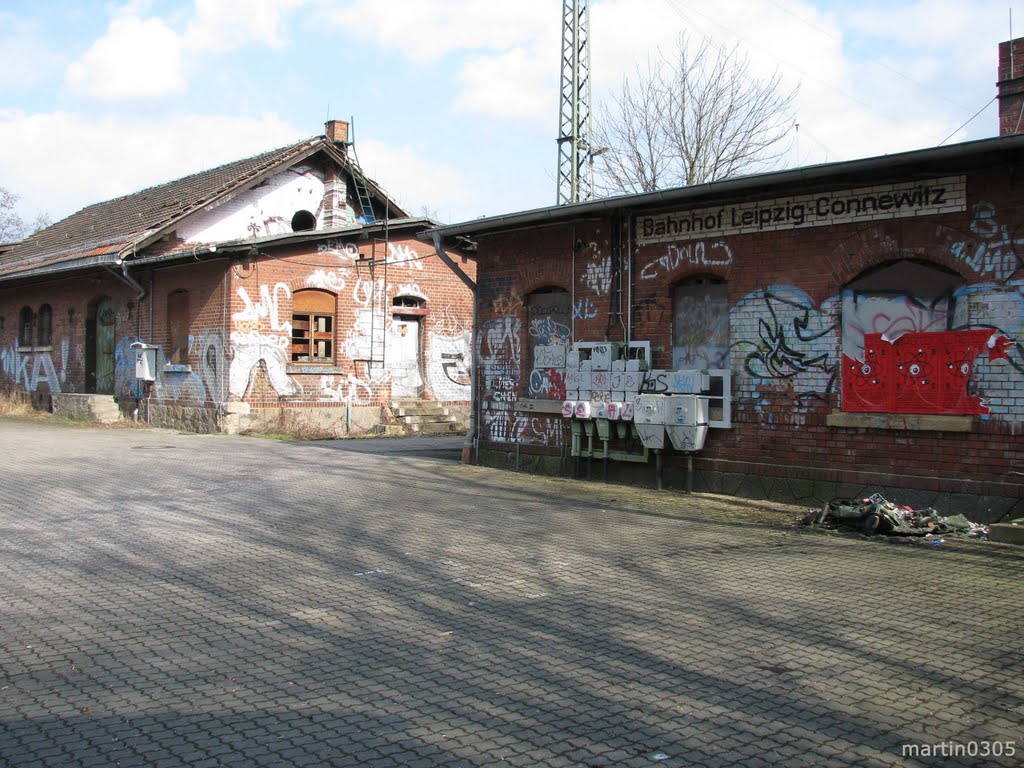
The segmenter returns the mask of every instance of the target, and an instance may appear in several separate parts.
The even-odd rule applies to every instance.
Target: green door
[[[95,340],[93,369],[95,373],[95,394],[114,394],[115,347],[116,345],[115,330],[116,311],[114,301],[111,297],[105,297],[96,304],[95,311]]]

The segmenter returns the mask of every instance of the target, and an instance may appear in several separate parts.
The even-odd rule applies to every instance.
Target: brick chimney
[[[998,79],[997,83],[999,104],[999,136],[1006,136],[1024,132],[1024,78],[1024,38],[1017,38],[999,44]]]
[[[347,144],[349,140],[349,123],[345,121],[335,120],[330,120],[325,123],[325,137],[330,142]]]

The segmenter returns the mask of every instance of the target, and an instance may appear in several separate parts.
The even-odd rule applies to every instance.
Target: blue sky
[[[410,210],[451,222],[554,204],[561,9],[560,0],[224,0],[96,2],[77,0],[5,0],[0,5],[0,185],[22,196],[20,212],[29,220],[41,209],[60,219],[83,206],[323,132],[326,118],[354,119],[356,147],[364,169]],[[1024,35],[1024,17],[1012,3],[965,0],[827,2],[806,0],[591,0],[592,106],[596,111],[610,90],[685,32],[693,38],[708,35],[716,45],[738,43],[761,76],[779,71],[788,86],[799,85],[798,134],[784,167],[869,156],[996,135],[994,103],[965,128],[959,128],[995,95],[997,43],[1010,37],[1010,9],[1017,35]]]

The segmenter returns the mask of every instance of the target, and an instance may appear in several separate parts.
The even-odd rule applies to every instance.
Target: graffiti
[[[1019,267],[1019,261],[1014,249],[1016,245],[1024,244],[1024,240],[1011,237],[1007,226],[996,223],[996,210],[994,204],[983,202],[975,205],[973,210],[974,214],[970,227],[972,232],[979,237],[978,241],[965,241],[955,242],[950,245],[950,252],[957,260],[961,261],[982,277],[990,276],[997,281],[1004,281],[1010,278]]]
[[[330,239],[325,242],[319,243],[317,247],[317,252],[334,256],[343,261],[354,262],[360,258],[358,247],[352,243],[347,243],[337,240]]]
[[[424,270],[424,258],[415,253],[408,245],[388,243],[389,258],[387,264],[391,266],[403,267],[411,270],[415,269],[420,271]]]
[[[411,284],[399,284],[395,296],[406,296],[419,298],[425,301],[429,299],[427,295],[418,284],[413,283]]]
[[[781,387],[793,393],[796,407],[804,407],[833,391],[836,377],[835,351],[838,345],[838,297],[833,297],[817,308],[803,291],[792,286],[771,286],[766,290],[750,294],[735,305],[730,312],[731,332],[740,339],[730,346],[742,356],[745,375],[738,380],[737,394],[757,398],[760,386]]]
[[[566,400],[566,373],[564,369],[552,368],[546,369],[536,368],[531,371],[528,387],[528,396],[535,398],[553,400]]]
[[[570,336],[570,330],[568,325],[559,322],[552,317],[547,315],[535,318],[530,321],[529,334],[532,338],[537,339],[537,343],[542,344],[550,344],[563,343]]]
[[[719,267],[731,265],[733,261],[733,254],[725,241],[719,241],[708,244],[704,241],[697,242],[676,244],[668,246],[666,254],[650,262],[640,272],[641,279],[653,279],[664,273],[672,272],[685,264],[708,267]]]
[[[471,335],[468,331],[457,335],[447,336],[432,331],[429,335],[430,356],[427,368],[427,373],[430,388],[436,399],[443,401],[457,401],[468,400],[470,395]]]
[[[343,268],[336,271],[329,271],[321,269],[316,270],[308,275],[306,281],[306,285],[310,287],[339,293],[345,289],[348,275],[348,270]]]
[[[387,332],[386,321],[383,311],[376,309],[361,309],[356,311],[356,318],[342,346],[347,356],[353,360],[384,360],[385,336]]]
[[[948,330],[948,309],[950,297],[946,294],[927,305],[909,294],[889,296],[867,295],[852,291],[845,291],[842,298],[843,333],[842,338],[843,354],[861,360],[864,348],[864,337],[868,334],[878,334],[893,340],[904,334]]]
[[[520,298],[505,295],[501,295],[494,299],[492,303],[492,310],[495,315],[514,317],[519,315],[523,310],[523,303]]]
[[[291,291],[285,283],[279,282],[272,289],[266,285],[260,286],[260,299],[257,305],[253,303],[245,287],[238,287],[237,293],[245,308],[232,314],[236,330],[244,332],[259,330],[263,319],[269,320],[269,328],[274,331],[284,331],[288,337],[291,333],[291,324],[289,320],[282,321],[279,316],[280,294],[284,296],[285,300],[291,300]]]
[[[596,317],[598,313],[597,309],[593,301],[587,297],[579,300],[574,307],[573,312],[575,319],[590,319]]]
[[[386,291],[383,278],[378,278],[375,280],[365,280],[360,278],[355,283],[352,295],[353,301],[360,307],[368,307],[372,306],[379,310],[383,309]]]
[[[712,290],[722,288],[713,294],[707,292],[696,295],[677,295],[674,309],[673,332],[673,368],[720,368],[728,366],[729,354],[729,320],[728,301],[724,286],[709,286]]]
[[[371,384],[358,378],[350,373],[346,377],[320,376],[319,386],[322,400],[338,402],[357,403],[373,400],[373,388]]]
[[[224,338],[222,333],[218,331],[209,331],[199,336],[189,338],[189,355],[197,359],[198,376],[206,391],[206,397],[215,403],[222,403],[227,399],[228,391],[228,369]]]
[[[488,438],[491,442],[511,444],[557,446],[561,445],[563,440],[563,419],[530,415],[517,415],[510,411],[488,411],[483,414],[484,425]]]
[[[606,256],[603,258],[597,257],[591,262],[586,265],[586,269],[584,275],[584,283],[598,296],[606,294],[609,292],[611,284],[611,256]],[[597,243],[590,243],[591,248],[596,251]]]

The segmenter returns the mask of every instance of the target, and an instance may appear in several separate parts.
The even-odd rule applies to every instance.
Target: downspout
[[[471,399],[470,406],[470,424],[463,450],[462,463],[469,463],[470,455],[478,462],[478,418],[477,408],[478,389],[477,385],[478,377],[476,354],[478,339],[478,311],[479,307],[477,287],[477,283],[468,276],[443,249],[440,234],[436,232],[431,232],[433,242],[436,253],[443,263],[449,266],[470,290],[473,296],[473,313],[470,358],[469,364],[470,372]]]

